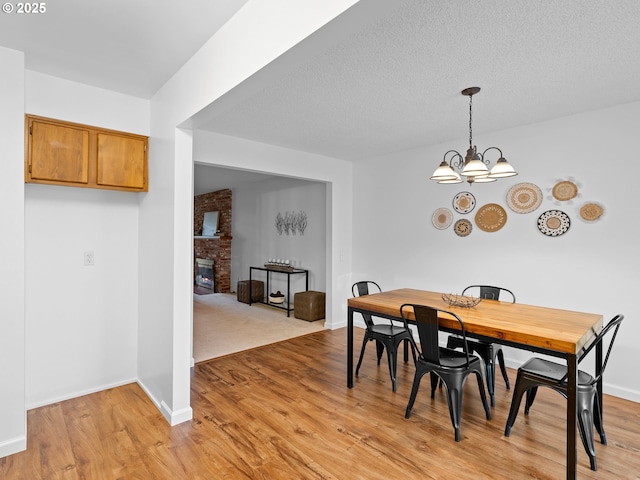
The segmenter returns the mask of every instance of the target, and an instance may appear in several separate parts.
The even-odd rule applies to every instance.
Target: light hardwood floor
[[[397,393],[392,393],[386,364],[376,365],[374,345],[370,344],[354,389],[346,389],[346,330],[320,332],[201,363],[193,369],[191,395],[194,419],[171,428],[136,384],[132,384],[28,411],[28,450],[0,460],[0,479],[354,479],[560,479],[565,477],[564,399],[549,389],[541,389],[528,419],[521,411],[509,439],[502,436],[511,397],[500,378],[496,385],[496,404],[491,421],[485,419],[475,382],[470,380],[465,390],[460,443],[455,443],[444,394],[439,390],[431,401],[427,381],[421,388],[410,419],[403,418],[413,376],[413,365],[400,363]],[[586,454],[579,443],[578,479],[640,479],[640,409],[638,404],[605,395],[605,424],[609,445],[596,444],[599,471],[591,472]],[[356,330],[356,346],[361,344],[361,331]]]

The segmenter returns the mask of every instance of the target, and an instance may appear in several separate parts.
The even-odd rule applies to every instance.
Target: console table
[[[256,302],[252,302],[252,295],[251,288],[254,271],[262,271],[266,273],[266,301],[259,302],[273,307],[282,309],[287,311],[287,317],[290,317],[290,312],[294,310],[291,306],[291,275],[304,275],[305,279],[305,291],[309,290],[308,270],[304,269],[280,270],[282,269],[263,267],[254,267],[250,267],[249,284],[249,305]],[[287,275],[287,291],[285,301],[283,304],[273,304],[268,301],[270,292],[269,284],[272,273],[273,274]]]

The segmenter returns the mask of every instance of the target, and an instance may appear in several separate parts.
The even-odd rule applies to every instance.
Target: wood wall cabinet
[[[148,191],[148,137],[139,135],[30,115],[25,116],[25,182],[34,183],[129,191]]]

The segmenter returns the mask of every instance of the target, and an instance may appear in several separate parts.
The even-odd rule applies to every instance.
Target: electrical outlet
[[[84,265],[87,266],[94,265],[94,252],[92,251],[85,251],[84,254]]]

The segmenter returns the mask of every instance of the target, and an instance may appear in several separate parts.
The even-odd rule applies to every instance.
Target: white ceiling
[[[207,130],[300,150],[356,161],[373,156],[468,137],[468,98],[459,94],[464,87],[479,86],[483,89],[474,99],[474,134],[503,129],[640,100],[640,0],[393,0],[363,0],[352,9],[268,66],[269,75],[258,73],[207,108],[196,125]],[[0,45],[25,51],[27,68],[72,80],[148,98],[247,0],[150,0],[94,2],[83,0],[57,0],[48,3],[45,15],[0,14]],[[465,144],[450,146],[463,151]]]
[[[44,3],[46,9],[44,13],[19,14],[14,7],[14,13],[0,13],[0,45],[25,52],[26,68],[58,77],[143,98],[151,97],[217,30],[245,4],[247,0],[116,0],[101,1],[91,0],[51,0]],[[8,2],[10,6],[19,2]]]

